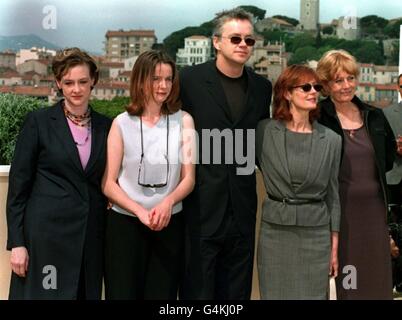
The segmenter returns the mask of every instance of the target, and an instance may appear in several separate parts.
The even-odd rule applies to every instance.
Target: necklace
[[[351,129],[349,132],[349,134],[350,138],[354,138],[355,134],[355,129]]]
[[[76,125],[82,127],[88,127],[90,126],[91,118],[91,110],[89,107],[87,110],[84,114],[80,115],[76,115],[72,113],[65,108],[65,104],[63,100],[63,110],[66,117],[72,122]]]

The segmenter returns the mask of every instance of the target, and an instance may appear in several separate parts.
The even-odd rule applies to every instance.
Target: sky
[[[279,14],[299,19],[300,9],[300,0],[173,0],[28,0],[0,0],[0,36],[20,35],[33,33],[61,47],[72,46],[77,46],[92,52],[103,53],[106,30],[129,29],[154,29],[159,43],[171,33],[188,26],[196,26],[215,17],[215,13],[241,5],[253,5],[266,10],[266,17]],[[320,0],[320,22],[325,23],[344,15],[354,15],[360,17],[373,14],[389,19],[402,17],[402,0]]]

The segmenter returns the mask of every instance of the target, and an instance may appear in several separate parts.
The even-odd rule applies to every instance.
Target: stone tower
[[[301,0],[300,3],[300,26],[302,30],[317,30],[317,27],[319,23],[319,0]]]

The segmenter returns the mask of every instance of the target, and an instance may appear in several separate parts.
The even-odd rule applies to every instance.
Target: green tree
[[[324,27],[322,31],[324,33],[322,34],[332,35],[334,32],[334,28],[331,26],[327,26],[325,27]]]
[[[388,22],[389,21],[385,19],[376,15],[370,15],[363,17],[360,22],[363,34],[370,35],[379,35],[383,34],[383,29],[387,26]]]
[[[321,33],[318,29],[317,34],[315,40],[315,44],[316,48],[319,48],[322,44],[322,40]]]
[[[269,42],[267,41],[273,42],[278,41],[278,42],[282,41],[286,42],[286,41],[288,38],[289,37],[287,33],[279,30],[267,30],[259,33],[264,37],[264,45],[265,45]]]
[[[316,41],[314,37],[311,35],[307,33],[301,33],[294,37],[292,43],[292,47],[288,49],[292,52],[296,52],[297,49],[310,46],[314,47],[316,45]]]
[[[395,21],[391,23],[391,21],[384,29],[384,34],[390,38],[399,38],[400,30],[400,25],[402,25],[402,19],[398,19],[400,20]]]
[[[5,165],[10,164],[13,157],[16,142],[22,125],[27,113],[48,106],[48,103],[36,98],[11,94],[0,94],[0,165]]]
[[[380,45],[372,41],[363,41],[361,46],[352,51],[352,54],[356,57],[357,61],[364,63],[371,63],[379,65],[383,65],[384,63],[384,57],[381,53],[381,50]]]
[[[293,25],[293,26],[297,26],[299,23],[300,22],[296,19],[281,15],[276,15],[272,17],[275,18],[283,20]]]
[[[248,12],[252,14],[257,20],[261,20],[265,18],[266,10],[259,8],[255,6],[249,5],[241,5],[243,6],[239,6],[239,8],[243,9]]]
[[[174,32],[164,39],[163,43],[166,51],[174,60],[176,57],[177,50],[184,47],[184,38],[194,35],[201,35],[209,37],[212,35],[213,27],[213,22],[209,21],[197,27],[187,27],[180,30]]]
[[[125,107],[129,105],[130,101],[130,97],[115,97],[111,100],[96,100],[98,99],[91,100],[90,104],[93,109],[98,112],[108,117],[113,119],[114,118],[121,113],[125,111]]]
[[[289,61],[289,65],[298,64],[302,64],[312,60],[318,60],[320,57],[316,48],[312,46],[305,46],[307,47],[302,47],[297,49],[293,55],[291,57]]]
[[[393,43],[393,45],[392,54],[390,58],[390,64],[393,65],[398,65],[399,63],[399,57],[400,43],[401,42],[397,41]]]

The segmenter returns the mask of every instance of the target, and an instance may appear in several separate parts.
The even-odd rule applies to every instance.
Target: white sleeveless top
[[[123,141],[123,157],[118,179],[118,184],[126,193],[133,200],[146,209],[150,210],[159,203],[169,194],[174,191],[180,181],[181,165],[182,117],[182,112],[179,111],[173,114],[169,115],[169,127],[168,156],[169,166],[167,182],[166,186],[157,188],[145,187],[138,184],[139,167],[141,156],[141,142],[140,119],[138,116],[133,116],[125,112],[116,117],[117,122]],[[166,182],[167,170],[167,163],[165,155],[167,151],[167,115],[162,115],[159,120],[153,127],[148,127],[143,121],[142,125],[144,154],[140,180],[140,184],[156,184]],[[134,215],[114,204],[112,208],[119,213],[135,217]],[[172,215],[182,210],[182,203],[180,202],[173,206]]]

